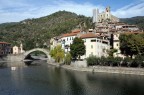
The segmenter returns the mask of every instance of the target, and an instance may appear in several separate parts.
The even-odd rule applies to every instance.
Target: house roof
[[[129,31],[127,32],[123,32],[120,34],[144,34],[144,32],[136,31],[133,32]]]
[[[67,33],[62,35],[62,37],[74,36],[78,34],[79,32],[80,34],[80,30],[74,30],[70,33]]]
[[[83,39],[86,38],[94,38],[98,36],[99,35],[97,35],[93,33],[86,33],[88,34],[84,34],[79,37]]]
[[[63,34],[62,37],[74,36],[78,34],[76,33],[66,33],[68,34]]]
[[[11,43],[4,42],[0,42],[0,44],[9,44]]]

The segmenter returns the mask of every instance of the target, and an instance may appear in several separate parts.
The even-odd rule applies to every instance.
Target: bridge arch
[[[24,55],[24,59],[31,53],[35,51],[40,51],[46,54],[47,57],[50,61],[50,58],[49,51],[45,49],[41,48],[36,48],[25,52]]]

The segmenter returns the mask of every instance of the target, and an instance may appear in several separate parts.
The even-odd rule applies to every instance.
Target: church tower
[[[20,53],[21,53],[25,52],[23,50],[23,44],[21,42],[20,47]]]

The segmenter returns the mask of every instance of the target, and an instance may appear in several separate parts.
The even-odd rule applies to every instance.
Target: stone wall
[[[142,68],[132,68],[118,67],[109,67],[99,66],[95,66],[93,67],[89,67],[91,68],[93,72],[100,72],[113,73],[127,74],[129,74],[142,75],[144,75],[144,69]]]
[[[24,55],[23,54],[13,55],[12,54],[7,56],[7,61],[14,62],[19,61],[23,61],[24,57]]]
[[[114,67],[102,66],[98,66],[88,67],[84,68],[86,67],[82,67],[78,68],[80,67],[75,67],[67,65],[64,65],[63,68],[71,70],[79,71],[88,72],[93,72],[94,74],[94,72],[109,73],[125,74],[129,74],[140,75],[144,75],[144,68],[133,68],[119,67]]]
[[[77,61],[71,62],[71,66],[76,67],[87,67],[87,65],[86,60],[82,61]]]

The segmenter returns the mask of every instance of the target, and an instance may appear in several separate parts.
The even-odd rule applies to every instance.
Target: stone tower
[[[93,9],[93,23],[97,23],[98,21],[99,9]]]

